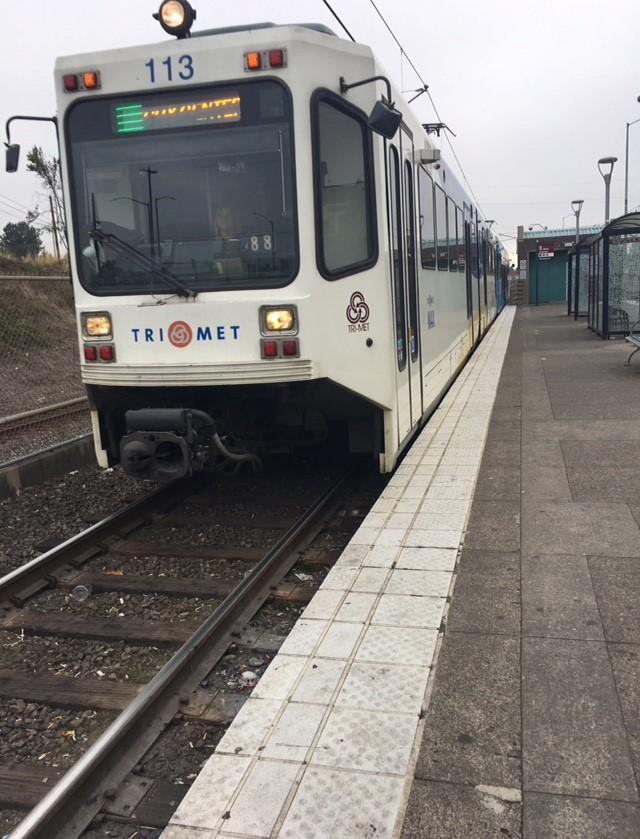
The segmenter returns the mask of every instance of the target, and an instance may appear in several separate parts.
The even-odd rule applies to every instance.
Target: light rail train
[[[391,470],[504,304],[507,256],[468,195],[367,46],[341,39],[323,25],[256,25],[188,33],[194,15],[188,3],[166,0],[158,12],[164,27],[180,37],[143,46],[59,58],[55,70],[58,128],[83,381],[87,387],[98,462],[105,467],[121,462],[126,472],[140,478],[173,478],[219,462],[256,461],[261,453],[319,444],[338,429],[351,452],[370,454],[384,473]],[[18,147],[8,141],[7,169],[17,168]]]

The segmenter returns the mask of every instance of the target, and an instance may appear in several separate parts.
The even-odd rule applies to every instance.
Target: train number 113
[[[159,63],[153,58],[146,62],[144,66],[149,68],[149,75],[151,84],[161,80],[170,82],[174,80],[174,75],[180,79],[186,81],[191,79],[195,73],[192,56],[186,54],[181,56],[176,60],[179,67],[175,67],[176,61],[169,56]]]

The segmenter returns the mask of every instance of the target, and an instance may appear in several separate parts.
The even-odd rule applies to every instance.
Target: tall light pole
[[[598,160],[598,169],[604,180],[605,184],[605,226],[610,221],[610,186],[612,173],[614,166],[617,161],[617,157],[604,157]],[[602,167],[609,167],[607,172],[607,170]]]
[[[571,202],[572,211],[575,215],[576,227],[575,249],[576,253],[575,258],[575,272],[574,287],[575,291],[574,298],[574,320],[578,318],[579,308],[580,258],[579,244],[580,230],[580,215],[584,200],[582,199],[576,199]]]
[[[626,133],[625,156],[625,186],[624,209],[624,214],[626,215],[628,211],[628,175],[629,153],[629,132],[630,126],[639,122],[640,122],[640,118],[626,123]],[[640,96],[638,96],[636,101],[640,102]]]

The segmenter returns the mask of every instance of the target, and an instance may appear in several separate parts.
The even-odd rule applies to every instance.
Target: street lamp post
[[[580,256],[579,246],[580,228],[580,214],[584,202],[581,198],[571,201],[572,210],[575,215],[576,225],[576,230],[575,249],[576,253],[575,257],[574,304],[574,319],[577,321],[579,310]]]
[[[628,211],[628,175],[629,153],[629,132],[630,126],[639,122],[640,122],[640,118],[626,123],[626,133],[625,156],[625,185],[624,208],[625,216]],[[636,101],[640,102],[640,96],[638,96]]]
[[[539,227],[541,231],[545,231],[548,229],[547,226],[545,226],[539,223],[533,223],[528,226],[528,231],[532,231],[534,227]]]
[[[605,226],[610,221],[610,186],[612,173],[614,166],[617,161],[617,157],[604,157],[598,160],[598,169],[604,180],[605,184]],[[603,167],[609,167],[608,171],[602,168]]]

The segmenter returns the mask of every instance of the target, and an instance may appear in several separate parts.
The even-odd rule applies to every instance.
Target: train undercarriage
[[[138,479],[164,480],[179,478],[210,467],[222,470],[234,470],[245,464],[258,469],[265,454],[290,454],[299,449],[336,443],[352,454],[369,454],[376,459],[383,447],[382,410],[325,378],[311,382],[244,387],[192,388],[144,388],[87,386],[89,400],[99,419],[100,448],[105,452],[107,465],[112,466],[119,462],[127,474]]]

